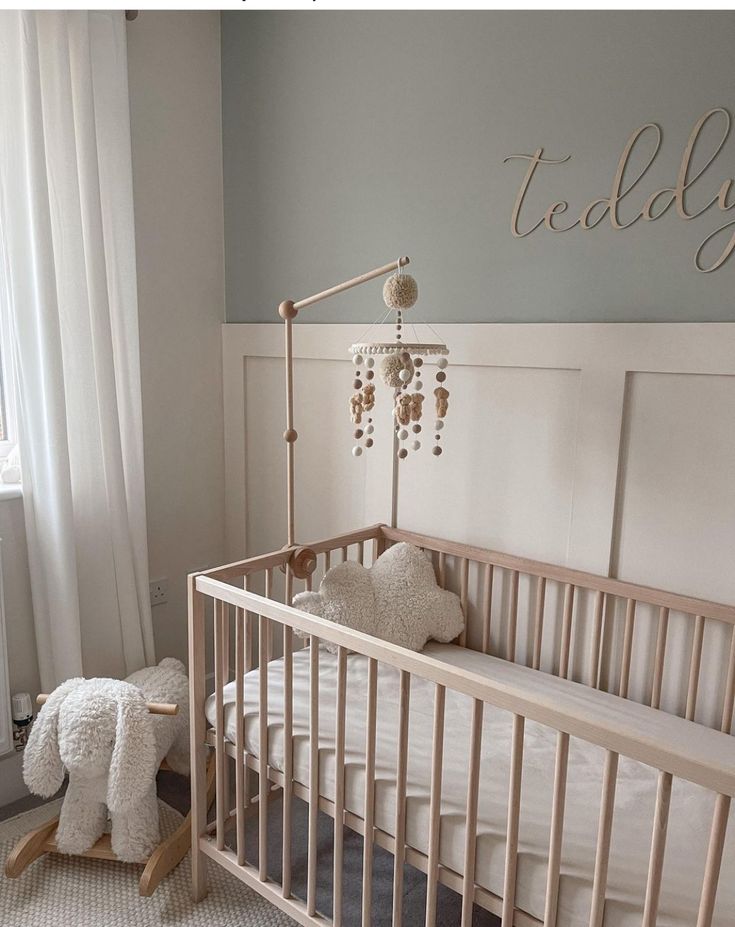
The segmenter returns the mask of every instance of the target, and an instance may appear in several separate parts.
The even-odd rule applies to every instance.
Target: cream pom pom
[[[390,308],[403,310],[411,308],[418,300],[418,287],[416,281],[410,274],[397,273],[390,276],[384,284],[383,293],[384,303]]]
[[[396,388],[402,386],[403,382],[401,374],[405,369],[410,374],[409,379],[413,375],[414,367],[409,355],[408,360],[404,360],[399,353],[386,355],[381,363],[380,375],[382,380],[387,387]]]

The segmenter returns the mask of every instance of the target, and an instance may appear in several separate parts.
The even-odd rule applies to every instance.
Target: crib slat
[[[410,673],[402,670],[400,674],[398,749],[396,780],[395,844],[392,912],[392,927],[401,927],[402,921],[403,873],[405,854],[406,806],[406,791],[408,748],[408,730],[410,695]]]
[[[715,801],[715,806],[711,828],[701,897],[696,927],[711,927],[719,878],[729,812],[731,801],[729,796],[718,794]]]
[[[518,594],[519,586],[519,570],[512,570],[511,575],[509,607],[507,635],[507,660],[510,662],[515,662],[516,647],[517,627]]]
[[[552,811],[550,831],[550,840],[544,920],[544,927],[556,927],[561,854],[564,820],[569,748],[569,735],[560,731],[557,736]]]
[[[271,599],[273,598],[273,569],[267,569],[265,576],[265,597]],[[267,627],[267,639],[267,661],[270,662],[273,658],[272,628],[269,620]]]
[[[360,541],[357,546],[358,548],[358,562],[362,565],[364,565],[364,541]]]
[[[461,562],[460,583],[460,604],[465,620],[464,627],[459,637],[459,645],[463,647],[466,646],[467,636],[467,629],[469,621],[468,606],[469,558],[463,558]]]
[[[569,583],[565,585],[563,608],[563,614],[561,638],[559,672],[559,676],[563,678],[569,678],[572,624],[575,587]]]
[[[254,657],[254,643],[253,620],[252,613],[246,610],[243,617],[244,622],[245,644],[245,673],[249,672],[253,669],[255,664]],[[248,767],[245,768],[244,783],[245,794],[244,796],[244,807],[249,807],[251,803],[253,771]],[[246,591],[250,589],[250,577],[246,575],[243,580],[243,587]]]
[[[620,697],[627,698],[629,685],[632,651],[636,605],[636,600],[628,598],[627,603],[624,630],[622,660],[619,687],[619,693]]]
[[[223,689],[224,685],[223,672],[224,627],[224,602],[214,599],[214,651],[216,728],[215,751],[216,807],[216,841],[217,849],[224,849],[225,823],[225,817],[228,812],[225,785],[224,715],[224,706]]]
[[[514,715],[512,732],[507,827],[504,883],[501,921],[502,927],[512,927],[514,918],[518,843],[523,757],[525,718],[520,715]]]
[[[236,848],[238,865],[245,865],[245,787],[244,730],[244,691],[246,619],[244,610],[238,608],[235,612],[235,715],[236,722],[235,743],[236,832],[237,836]]]
[[[476,698],[473,702],[470,742],[465,822],[465,835],[461,927],[471,927],[475,889],[476,835],[479,779],[482,736],[483,711],[484,703]]]
[[[364,835],[362,889],[362,927],[370,927],[372,902],[373,839],[374,833],[375,762],[378,664],[375,659],[370,659],[368,663],[366,737]]]
[[[534,634],[533,647],[532,668],[536,669],[540,668],[542,644],[543,626],[546,586],[546,577],[538,577],[537,586],[534,616]]]
[[[492,597],[494,566],[490,563],[486,563],[484,571],[482,599],[483,628],[482,635],[482,649],[484,653],[489,654],[491,650],[491,619]]]
[[[446,588],[446,557],[445,552],[441,551],[438,558],[438,583],[441,588]]]
[[[613,815],[617,777],[618,761],[619,757],[617,753],[608,750],[605,763],[602,788],[600,813],[594,871],[590,919],[590,927],[602,927],[603,921]]]
[[[593,612],[592,631],[590,649],[588,680],[587,684],[591,687],[595,688],[599,688],[599,680],[602,636],[602,630],[605,598],[604,593],[598,590],[595,594]]]
[[[439,848],[441,821],[441,801],[443,758],[444,726],[446,691],[445,686],[437,685],[435,691],[432,748],[429,824],[429,842],[427,868],[427,886],[425,927],[434,927],[436,918],[436,908],[439,861]]]
[[[307,914],[312,917],[316,912],[316,892],[319,790],[319,639],[311,635],[310,640],[310,702],[309,725],[309,749],[310,753],[309,780],[308,837],[307,883]]]
[[[668,823],[672,784],[672,774],[660,771],[659,775],[650,854],[648,875],[642,927],[656,927]]]
[[[267,880],[268,812],[268,802],[269,782],[267,774],[268,754],[268,662],[269,618],[259,616],[259,762],[258,766],[259,784],[258,794],[259,840],[259,879],[263,881]]]
[[[727,676],[725,685],[725,689],[721,727],[721,732],[730,733],[732,724],[734,703],[735,703],[735,625],[732,631]]]
[[[660,706],[664,669],[666,645],[669,619],[669,610],[666,606],[659,609],[658,627],[654,663],[651,702],[651,707],[656,708]]]
[[[324,560],[325,564],[324,569],[325,573],[330,569],[331,563],[331,551],[328,550],[324,552]]]
[[[333,927],[342,927],[342,891],[344,828],[345,781],[344,776],[345,741],[347,652],[339,646],[337,660],[336,727],[335,732],[335,780],[333,878]]]
[[[346,562],[348,558],[348,548],[349,547],[345,546],[341,548],[341,562]]]
[[[282,893],[284,898],[291,897],[291,874],[292,813],[293,797],[293,630],[289,625],[283,625],[283,681],[284,703],[284,767],[282,823]],[[293,579],[290,567],[287,567],[286,582],[286,600],[290,603],[292,596],[292,585]]]
[[[686,720],[694,720],[698,690],[705,622],[704,616],[698,614],[695,619],[695,624],[692,648],[685,715]]]

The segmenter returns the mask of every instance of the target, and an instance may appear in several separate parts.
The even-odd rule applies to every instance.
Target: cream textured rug
[[[191,904],[189,883],[190,869],[188,857],[165,879],[149,899],[138,895],[138,880],[142,870],[140,866],[52,854],[37,860],[18,879],[8,880],[0,874],[0,926],[5,927],[161,927],[293,927],[293,921],[219,866],[209,864],[209,896],[198,905]],[[60,800],[0,823],[0,873],[8,854],[22,835],[57,814]],[[161,824],[164,835],[171,833],[181,821],[180,815],[164,803],[160,803]]]

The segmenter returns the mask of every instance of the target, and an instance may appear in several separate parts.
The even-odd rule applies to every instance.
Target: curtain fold
[[[3,289],[13,331],[23,470],[23,491],[39,664],[43,686],[48,689],[74,674],[121,676],[155,660],[149,598],[134,229],[125,27],[123,11],[65,12],[0,12],[0,52],[3,78],[0,84],[0,211]]]

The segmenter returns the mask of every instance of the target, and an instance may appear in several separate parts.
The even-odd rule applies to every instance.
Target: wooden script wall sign
[[[528,189],[540,165],[558,165],[569,161],[571,156],[558,159],[543,158],[543,147],[531,154],[513,154],[503,161],[524,160],[530,162],[520,186],[511,217],[511,232],[514,237],[524,238],[542,226],[552,232],[567,232],[578,226],[584,231],[594,229],[607,217],[614,229],[626,229],[642,219],[649,222],[659,219],[673,206],[680,219],[689,220],[696,218],[715,205],[724,213],[735,207],[734,179],[725,179],[714,196],[700,208],[691,211],[687,205],[687,193],[703,176],[723,147],[730,133],[731,117],[724,108],[715,108],[704,114],[695,124],[683,153],[676,181],[673,186],[660,188],[650,193],[633,217],[623,221],[620,216],[619,206],[623,200],[630,201],[632,192],[652,165],[661,147],[662,134],[659,126],[653,123],[646,124],[635,130],[628,139],[618,162],[609,196],[594,199],[583,208],[578,218],[570,224],[562,224],[558,218],[570,208],[568,202],[560,200],[552,203],[542,217],[529,226],[525,226],[521,214]],[[705,238],[695,252],[694,263],[698,271],[708,274],[722,266],[735,249],[735,220],[722,225]],[[720,125],[721,131],[711,152],[702,165],[695,168],[691,165],[694,149],[706,125],[711,119],[715,128]],[[633,154],[647,145],[651,147],[642,167],[631,180],[625,172]]]

